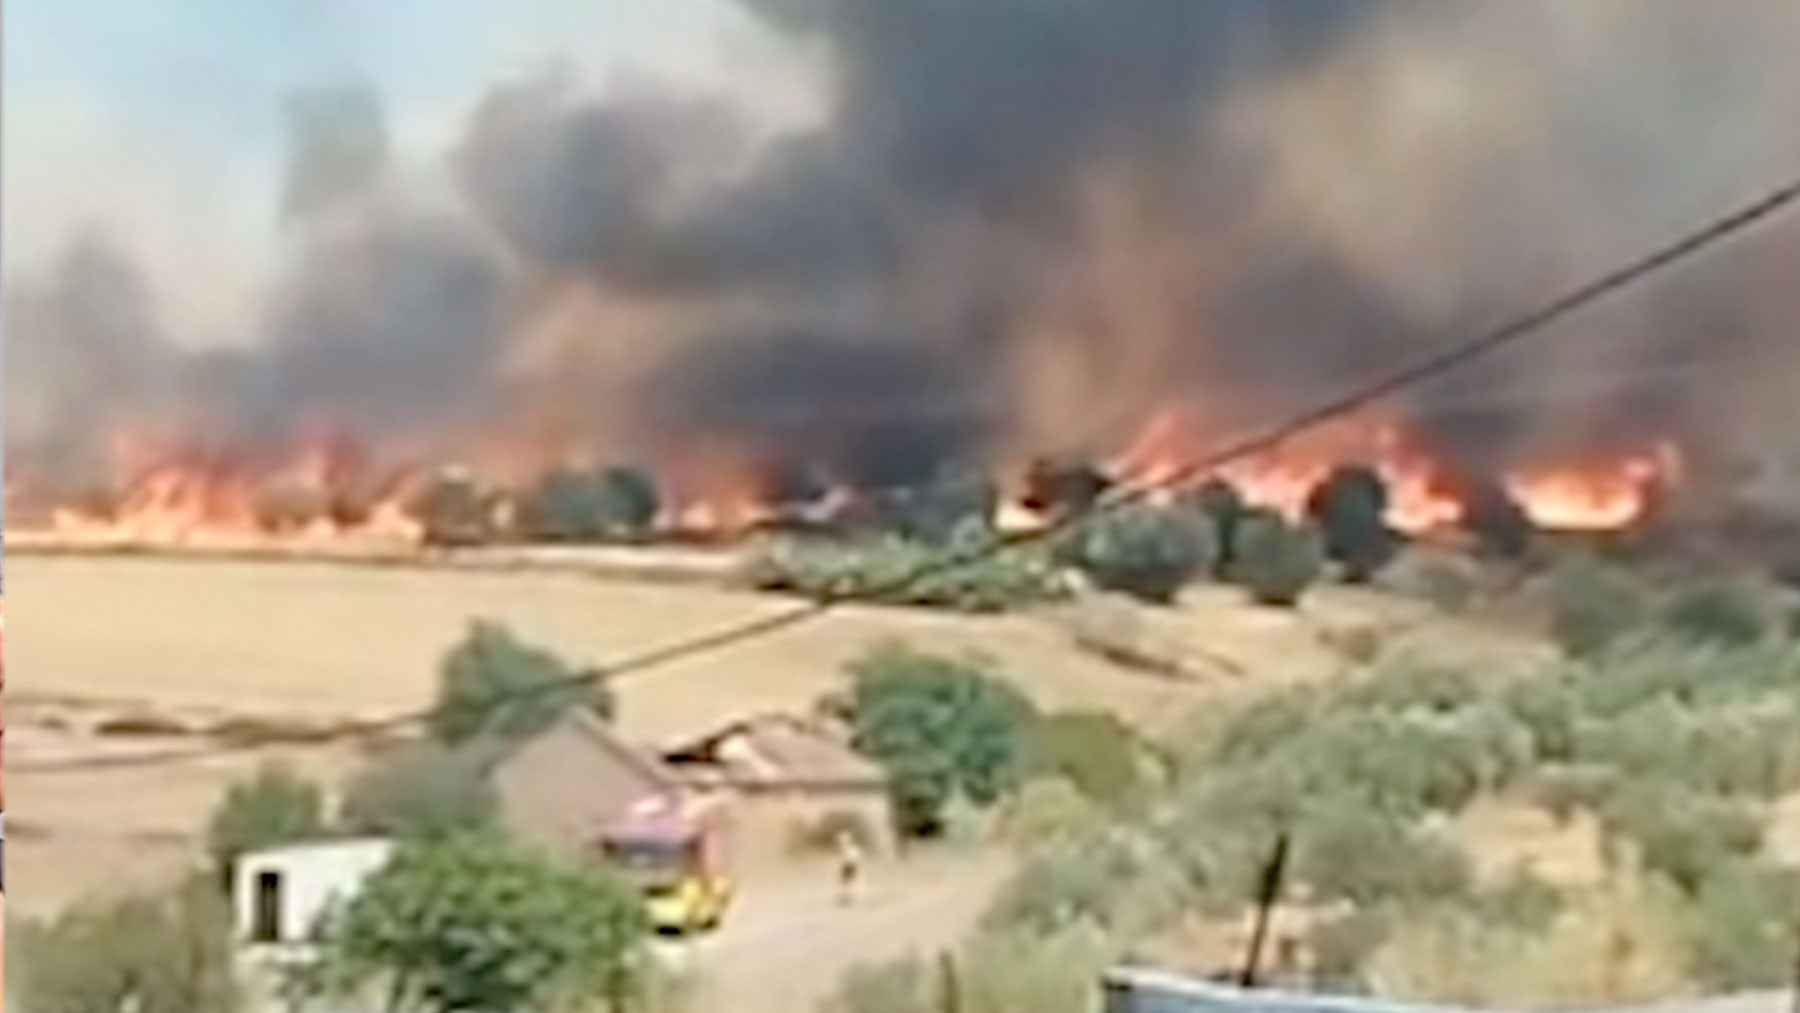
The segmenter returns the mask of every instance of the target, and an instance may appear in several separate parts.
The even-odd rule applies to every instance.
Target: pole
[[[1251,938],[1239,981],[1240,986],[1247,989],[1256,987],[1258,972],[1273,907],[1278,899],[1285,872],[1289,848],[1289,835],[1284,831],[1277,839],[1271,856],[1263,871],[1260,883],[1256,915]]]

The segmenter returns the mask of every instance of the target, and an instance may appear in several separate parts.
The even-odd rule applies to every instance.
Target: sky
[[[283,143],[282,100],[302,89],[366,83],[380,95],[400,159],[426,165],[443,152],[473,101],[498,81],[563,65],[600,84],[620,75],[649,76],[705,89],[766,94],[773,109],[797,101],[796,54],[784,49],[727,0],[6,0],[4,44],[4,260],[9,279],[54,257],[81,229],[97,227],[129,250],[154,273],[183,275],[151,279],[186,332],[226,339],[246,308],[223,294],[252,292],[273,255]]]

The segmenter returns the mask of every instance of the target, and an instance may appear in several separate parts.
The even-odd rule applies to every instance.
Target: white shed
[[[238,941],[251,946],[291,945],[309,942],[326,913],[354,898],[368,878],[388,863],[394,844],[386,839],[354,839],[297,843],[246,853],[235,864],[233,899],[234,925]]]

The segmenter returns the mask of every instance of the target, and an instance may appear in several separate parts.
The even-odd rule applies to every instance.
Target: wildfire
[[[1277,449],[1220,467],[1215,474],[1238,488],[1249,501],[1297,517],[1314,487],[1335,467],[1349,461],[1368,464],[1381,474],[1389,489],[1389,522],[1401,530],[1415,533],[1454,526],[1463,519],[1464,505],[1443,465],[1409,443],[1398,425],[1377,415],[1363,415],[1324,427]],[[1538,527],[1565,530],[1612,530],[1626,527],[1646,517],[1658,493],[1679,478],[1679,459],[1672,446],[1658,442],[1641,452],[1601,461],[1548,462],[1514,470],[1498,481]],[[1158,413],[1112,462],[1112,471],[1133,485],[1153,486],[1205,476],[1184,474],[1214,446],[1193,413],[1175,407]]]
[[[265,547],[415,546],[426,534],[412,508],[429,468],[376,462],[352,442],[318,432],[276,453],[227,452],[141,436],[116,441],[111,493],[97,497],[49,496],[18,476],[9,475],[6,490],[15,535],[73,544],[168,546],[208,548]],[[1389,485],[1391,523],[1414,533],[1457,525],[1465,506],[1440,464],[1411,444],[1395,421],[1373,414],[1341,421],[1269,452],[1231,463],[1216,472],[1253,502],[1294,515],[1302,511],[1312,490],[1336,466],[1353,461],[1373,466]],[[654,476],[664,503],[657,527],[669,533],[730,538],[806,505],[805,517],[848,516],[856,502],[855,490],[818,488],[803,476],[787,475],[744,447],[715,445],[666,454]],[[1627,527],[1647,515],[1658,493],[1678,477],[1678,461],[1670,447],[1653,445],[1642,452],[1599,461],[1546,461],[1496,477],[1535,524],[1545,528],[1607,530]],[[1127,486],[1157,486],[1201,479],[1186,471],[1218,442],[1192,411],[1159,411],[1104,469]],[[494,442],[476,448],[474,474],[521,491],[557,457]],[[1012,529],[1037,523],[1018,503],[1002,503],[999,523]]]

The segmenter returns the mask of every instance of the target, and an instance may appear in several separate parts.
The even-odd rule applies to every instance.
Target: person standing
[[[862,852],[855,834],[846,829],[840,831],[836,838],[836,846],[838,870],[838,902],[846,906],[854,902],[862,870]]]

